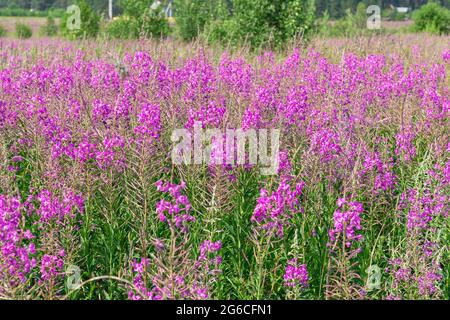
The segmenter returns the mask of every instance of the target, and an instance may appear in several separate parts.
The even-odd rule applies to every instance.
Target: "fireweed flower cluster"
[[[289,155],[287,151],[280,151],[279,154],[279,163],[278,174],[282,177],[288,179],[292,177],[292,166],[291,162],[289,158]]]
[[[385,192],[394,190],[397,179],[396,175],[393,171],[394,164],[392,159],[387,160],[383,161],[382,156],[379,152],[372,152],[365,150],[364,163],[363,161],[362,169],[358,171],[359,176],[361,181],[369,180],[370,176],[374,176],[373,181],[372,188],[374,194],[377,194],[383,191]]]
[[[285,228],[290,225],[290,221],[294,214],[301,213],[302,209],[299,204],[304,184],[303,182],[296,183],[292,188],[287,179],[283,179],[276,190],[271,193],[265,189],[261,189],[259,198],[257,199],[257,203],[252,216],[251,221],[257,224],[257,226],[268,232],[266,233],[273,233],[281,238],[283,237]]]
[[[398,258],[390,260],[385,272],[393,278],[393,286],[390,291],[396,293],[390,295],[401,299],[404,295],[408,299],[407,293],[415,290],[418,292],[416,297],[425,298],[432,298],[438,294],[441,289],[439,283],[443,278],[443,271],[440,265],[434,259],[435,252],[425,248],[426,251],[421,251],[425,249],[421,246],[419,249],[419,257],[418,261],[414,263],[405,259]]]
[[[294,259],[289,260],[286,266],[284,276],[283,274],[284,284],[287,287],[299,287],[302,289],[308,288],[309,277],[306,265],[304,264],[299,264],[296,258],[292,258]]]
[[[98,165],[101,169],[115,168],[120,171],[122,171],[126,163],[126,159],[123,153],[123,149],[125,145],[125,140],[120,135],[114,135],[110,137],[104,138],[98,150],[95,154],[95,158]]]
[[[146,104],[142,106],[141,111],[138,116],[139,125],[134,128],[134,132],[138,135],[140,141],[157,140],[159,139],[160,132],[161,130],[160,109],[158,105]]]
[[[9,285],[13,286],[21,282],[26,281],[26,277],[36,265],[37,263],[35,256],[36,252],[35,244],[29,241],[35,236],[28,230],[23,230],[22,225],[22,215],[21,210],[23,210],[21,203],[17,198],[9,198],[0,194],[0,281],[10,281]]]
[[[411,231],[418,230],[420,231],[429,230],[431,226],[430,224],[434,218],[441,216],[448,217],[449,212],[448,195],[434,194],[426,193],[421,196],[418,191],[413,188],[402,194],[399,209],[403,209],[407,210],[407,228]]]
[[[322,161],[326,162],[330,161],[338,155],[341,151],[340,143],[339,140],[339,136],[335,133],[328,129],[323,129],[315,133],[314,133],[311,139],[311,147],[313,151],[317,153]]]
[[[42,190],[36,197],[39,203],[39,207],[37,210],[37,214],[41,222],[50,222],[51,220],[62,221],[67,217],[74,218],[77,212],[82,213],[84,210],[84,200],[81,194],[75,194],[72,190],[67,190],[63,196],[61,201],[59,197],[54,195],[48,190]],[[28,202],[31,200],[29,197]]]
[[[220,127],[223,119],[226,112],[226,108],[219,102],[211,101],[206,105],[200,107],[196,109],[191,108],[188,110],[189,116],[188,120],[185,126],[187,128],[192,128],[197,121],[202,122],[203,127],[209,126],[216,127]]]
[[[160,180],[156,184],[157,190],[161,192],[167,193],[171,196],[172,200],[171,202],[166,200],[161,200],[157,203],[156,212],[158,215],[160,221],[168,223],[170,226],[174,226],[184,232],[188,232],[188,224],[195,221],[195,217],[190,214],[191,205],[187,197],[180,192],[187,187],[183,181],[180,185],[170,183],[170,182],[165,183]]]
[[[353,202],[349,202],[342,198],[339,198],[337,202],[338,209],[334,212],[333,217],[334,223],[333,228],[329,230],[330,244],[336,244],[338,240],[345,241],[346,247],[350,247],[352,243],[360,241],[362,239],[362,235],[357,233],[361,228],[361,215],[363,212],[363,207],[361,203],[355,201]]]
[[[415,134],[413,133],[411,128],[409,128],[401,132],[396,135],[396,151],[395,151],[397,156],[402,155],[403,160],[405,161],[409,161],[413,158],[414,158],[416,154],[416,150],[414,146],[413,141],[415,137]]]
[[[50,223],[65,223],[74,218],[76,213],[83,213],[84,207],[84,201],[82,197],[69,190],[65,192],[61,200],[47,190],[42,190],[36,197],[30,196],[23,204],[16,198],[9,198],[0,194],[0,259],[1,263],[0,270],[0,280],[9,281],[9,285],[13,287],[26,282],[31,273],[35,272],[39,273],[38,285],[46,286],[62,280],[63,274],[65,251],[61,249],[53,254],[46,253],[47,249],[36,246],[38,237],[25,227],[23,223],[27,220],[37,226],[38,231],[42,236],[46,233]]]
[[[216,256],[212,258],[209,258],[210,255],[213,254],[221,249],[222,245],[221,241],[213,242],[209,240],[205,240],[200,247],[200,254],[196,262],[195,267],[199,269],[204,268],[210,272],[210,267],[213,266],[212,270],[215,271],[222,261],[221,256]]]
[[[145,282],[144,277],[146,277],[146,273],[150,263],[150,259],[143,258],[139,261],[134,261],[132,264],[132,268],[134,275],[133,282],[134,288],[128,291],[128,298],[131,300],[161,300],[163,297],[158,294],[158,289],[147,289],[147,285]]]
[[[448,219],[449,213],[449,199],[445,176],[445,167],[436,165],[429,173],[431,177],[421,190],[411,188],[401,195],[398,210],[398,215],[404,219],[406,232],[405,245],[406,253],[398,258],[392,259],[386,271],[393,279],[393,287],[391,291],[397,298],[435,298],[440,296],[442,291],[440,283],[443,279],[442,258],[439,251],[444,244],[439,236],[435,236],[439,231],[439,225]]]
[[[64,262],[63,257],[64,259],[65,253],[63,249],[58,255],[50,255],[46,254],[42,256],[40,269],[41,275],[41,283],[45,283],[46,281],[53,280],[58,276],[62,276],[63,272]]]

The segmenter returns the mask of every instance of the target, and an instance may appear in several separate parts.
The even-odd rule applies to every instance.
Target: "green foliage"
[[[315,29],[314,30],[315,34],[323,35],[327,35],[329,33],[330,23],[330,16],[327,9],[325,11],[321,17],[316,20],[315,25]]]
[[[73,18],[72,14],[67,12],[64,15],[61,20],[61,30],[63,35],[69,38],[75,39],[79,38],[92,37],[96,37],[99,31],[100,25],[100,17],[91,7],[86,0],[79,0],[75,3],[80,9],[80,16],[81,20],[79,29],[69,30],[68,26],[68,20]]]
[[[21,39],[26,39],[31,38],[33,33],[31,27],[23,23],[16,23],[15,28],[16,32],[16,36]]]
[[[226,15],[228,13],[222,9],[224,9],[225,5],[223,0],[212,0],[208,1],[200,0],[175,0],[174,5],[176,12],[176,23],[178,35],[184,40],[191,40],[195,38],[204,31],[205,28],[208,23],[212,23],[222,15]]]
[[[349,8],[346,12],[346,16],[342,19],[335,21],[332,25],[329,21],[329,17],[328,14],[319,21],[318,32],[321,36],[332,37],[351,37],[367,35],[383,32],[382,30],[371,30],[367,28],[367,20],[368,16],[366,12],[366,7],[363,3],[359,3],[357,7],[355,14]]]
[[[124,15],[135,18],[139,18],[147,8],[148,8],[152,5],[153,1],[149,0],[121,0],[120,5],[123,10]]]
[[[0,27],[0,38],[3,37],[5,37],[7,33],[7,31],[1,24]]]
[[[40,31],[41,35],[47,36],[49,37],[56,36],[58,32],[58,28],[56,24],[55,20],[52,16],[48,16],[47,19],[46,24],[43,26],[42,26]]]
[[[148,8],[143,13],[138,19],[140,30],[140,34],[146,37],[164,37],[168,35],[170,30],[169,31],[169,26],[168,21],[165,16],[161,8],[155,10]]]
[[[331,35],[342,36],[355,36],[363,33],[364,29],[360,29],[362,28],[358,25],[359,18],[349,10],[347,10],[345,18],[342,19],[336,22],[331,31]]]
[[[392,21],[404,21],[410,19],[411,15],[408,13],[402,13],[395,10],[391,8],[389,8],[382,11],[382,15],[383,19],[389,20]]]
[[[124,15],[110,22],[106,28],[106,33],[109,37],[123,39],[143,37],[164,37],[169,34],[170,30],[168,22],[162,10],[162,6],[155,8],[151,8],[152,1],[146,0],[122,0],[121,5],[124,10]]]
[[[267,44],[278,46],[283,44],[297,36],[305,36],[311,31],[314,23],[315,15],[314,0],[309,0],[305,1],[297,0],[290,1],[286,0],[277,1],[263,0],[252,1],[246,0],[237,0],[233,2],[233,10],[231,15],[220,21],[216,21],[211,24],[208,29],[209,40],[215,41],[219,40],[235,44],[248,42],[252,47],[256,47]]]
[[[208,41],[213,43],[218,42],[228,42],[236,46],[236,41],[239,30],[239,26],[238,22],[234,19],[227,19],[225,20],[216,20],[211,22],[207,25],[205,29],[204,34]]]
[[[295,0],[297,1],[287,1],[282,8],[280,25],[281,25],[282,36],[282,40],[286,40],[295,36],[298,34],[307,34],[312,27],[315,19],[315,5],[313,0],[307,1]]]
[[[434,2],[429,2],[418,10],[413,13],[413,18],[414,22],[413,29],[414,31],[425,32],[436,34],[449,34],[450,18],[450,12],[447,8],[441,7],[438,3]]]
[[[354,25],[358,28],[362,29],[366,28],[367,18],[367,13],[366,11],[367,7],[364,3],[360,2],[357,6],[356,11],[356,13],[352,16]]]
[[[108,23],[105,30],[108,37],[112,38],[123,39],[128,39],[137,38],[139,33],[139,26],[137,20],[133,18],[126,16],[122,16]]]
[[[9,7],[5,8],[0,8],[0,16],[11,17],[45,17],[49,15],[50,14],[56,17],[60,17],[64,14],[64,10],[62,9],[54,9],[42,11],[38,10],[31,10],[23,8]]]

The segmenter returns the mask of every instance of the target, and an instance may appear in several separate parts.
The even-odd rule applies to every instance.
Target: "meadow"
[[[38,38],[40,29],[45,25],[47,19],[40,17],[0,17],[0,23],[4,28],[6,32],[5,37],[14,38],[15,36],[15,26],[17,22],[22,23],[27,25],[31,28],[34,38]]]
[[[450,65],[450,37],[424,34],[395,34],[352,38],[314,38],[309,43],[294,42],[285,50],[256,52],[246,48],[223,48],[198,41],[183,43],[173,40],[122,40],[0,39],[0,297],[4,299],[450,299],[450,225],[449,210],[450,182],[449,81],[447,75]],[[280,129],[279,169],[275,175],[262,175],[257,165],[231,165],[221,160],[215,165],[175,165],[172,161],[172,131],[181,128],[191,130],[197,120],[206,128]]]

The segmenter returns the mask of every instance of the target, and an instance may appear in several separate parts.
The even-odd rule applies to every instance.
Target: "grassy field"
[[[306,45],[297,42],[280,52],[254,52],[245,48],[233,49],[196,42],[87,40],[70,42],[59,39],[0,39],[0,292],[1,298],[67,299],[450,299],[450,223],[449,214],[450,176],[449,87],[450,37],[421,34],[395,34],[347,39],[315,38]],[[274,175],[261,174],[262,163],[229,164],[219,148],[226,129],[242,128],[260,137],[264,130],[280,130],[279,149],[268,147],[278,167]],[[173,161],[174,129],[193,136],[198,122],[208,129],[219,129],[212,142],[214,163],[178,164]],[[41,20],[33,19],[37,29]]]
[[[33,38],[40,38],[40,28],[46,24],[46,18],[40,17],[0,17],[0,23],[7,31],[7,37],[12,38],[16,37],[15,32],[15,27],[16,23],[23,23],[30,26],[33,32]],[[60,19],[55,19],[58,24]]]
[[[0,25],[4,26],[8,32],[7,37],[11,38],[15,38],[15,24],[18,22],[23,23],[28,25],[32,28],[33,34],[33,38],[41,37],[39,33],[41,27],[45,25],[46,21],[46,18],[40,17],[4,17],[0,16]],[[412,21],[382,21],[382,28],[392,32],[400,30],[404,30],[411,26]],[[175,24],[175,20],[171,18],[170,23],[172,26]],[[55,18],[56,22],[59,26],[59,18]],[[332,26],[333,21],[329,22]]]

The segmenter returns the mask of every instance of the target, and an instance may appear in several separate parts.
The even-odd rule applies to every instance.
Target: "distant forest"
[[[355,10],[359,2],[363,2],[367,5],[378,4],[384,9],[389,7],[392,5],[398,7],[408,7],[414,10],[429,1],[426,0],[365,0],[361,1],[353,0],[316,0],[316,11],[318,16],[322,15],[327,10],[331,18],[337,18],[342,17],[347,9]],[[0,0],[0,8],[9,7],[14,7],[44,11],[53,8],[65,8],[76,1],[74,0]],[[108,0],[86,0],[99,12],[107,13]],[[114,12],[116,14],[120,14],[120,0],[113,0]],[[440,4],[450,9],[450,0],[439,0]],[[215,1],[213,0],[198,0],[201,1]],[[231,3],[234,0],[226,0]],[[174,10],[176,11],[176,6],[174,6]],[[167,0],[163,1],[161,2],[167,2]]]

